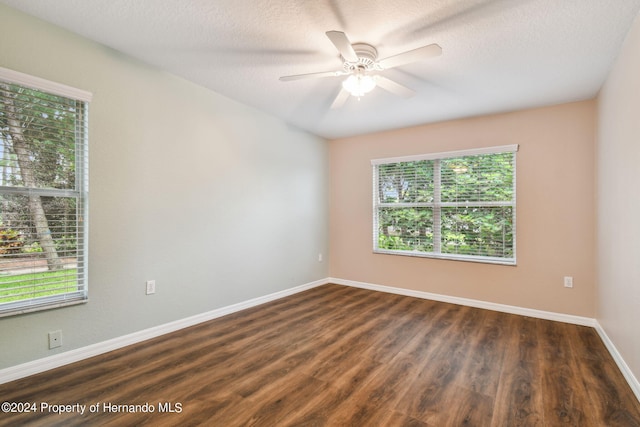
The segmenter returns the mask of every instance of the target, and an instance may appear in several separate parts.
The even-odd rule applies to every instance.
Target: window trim
[[[519,148],[518,144],[433,153],[386,158],[371,159],[373,187],[373,253],[461,261],[465,261],[515,266],[517,262],[516,249],[516,203],[517,199],[516,188],[516,167],[515,154]],[[385,203],[379,203],[378,198],[379,187],[378,166],[387,164],[431,160],[438,162],[443,159],[490,154],[497,154],[514,152],[513,171],[513,186],[514,190],[512,202],[441,202],[440,197],[439,168],[434,168],[434,201],[422,203],[406,203],[407,207],[429,207],[434,209],[434,223],[440,220],[440,209],[435,208],[462,206],[513,206],[513,258],[505,258],[474,255],[452,254],[442,254],[440,250],[441,240],[440,235],[441,227],[434,227],[434,252],[424,252],[405,250],[378,249],[379,236],[378,217],[379,208],[384,207]],[[394,202],[393,207],[398,207],[400,204]]]
[[[375,166],[383,164],[429,160],[434,160],[486,154],[498,154],[508,152],[518,152],[519,144],[511,144],[513,145],[508,145],[461,150],[451,151],[436,153],[431,153],[398,157],[375,159],[371,160],[371,165]]]
[[[89,211],[88,201],[89,197],[88,166],[89,161],[88,154],[89,149],[88,140],[88,125],[89,103],[92,99],[92,93],[66,85],[5,68],[0,67],[0,81],[21,86],[58,96],[70,99],[82,104],[82,110],[78,121],[76,125],[75,158],[76,189],[43,189],[11,187],[2,187],[2,192],[10,194],[35,194],[43,196],[75,197],[81,209],[78,229],[82,233],[83,239],[82,249],[78,251],[78,256],[82,261],[83,265],[82,272],[77,279],[78,285],[82,285],[82,290],[70,293],[66,293],[7,303],[0,312],[0,318],[84,303],[88,302],[88,262],[89,232],[88,217]]]
[[[0,68],[0,79],[6,82],[19,85],[46,92],[56,95],[88,103],[90,103],[92,99],[92,93],[56,82],[51,81],[13,70],[1,67]]]

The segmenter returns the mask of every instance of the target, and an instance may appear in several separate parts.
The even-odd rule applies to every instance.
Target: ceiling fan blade
[[[377,85],[381,88],[393,94],[406,98],[412,97],[416,92],[392,80],[382,76],[378,75],[375,78]]]
[[[327,31],[326,34],[345,60],[349,62],[358,62],[358,58],[349,40],[344,32],[336,31]]]
[[[332,109],[336,109],[342,107],[350,95],[349,92],[342,88],[334,100],[330,108]]]
[[[437,44],[431,44],[389,57],[378,61],[378,64],[384,69],[396,67],[402,65],[419,61],[442,55],[442,48]]]
[[[334,71],[320,72],[303,74],[295,75],[283,76],[278,79],[281,81],[289,81],[303,79],[312,78],[316,78],[335,77],[340,76],[348,74],[340,69],[339,71]]]

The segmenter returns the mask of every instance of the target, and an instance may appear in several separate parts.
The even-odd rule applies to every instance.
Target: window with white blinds
[[[517,145],[506,146],[397,158],[373,160],[374,193],[374,252],[379,253],[429,257],[505,264],[516,264],[516,159]]]
[[[0,317],[84,302],[87,298],[87,188],[88,184],[87,121],[88,103],[91,97],[89,93],[6,69],[0,68]]]

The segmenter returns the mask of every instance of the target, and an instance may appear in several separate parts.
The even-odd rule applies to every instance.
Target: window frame
[[[77,215],[76,224],[76,233],[82,237],[78,239],[76,254],[78,259],[78,272],[76,276],[76,282],[80,290],[4,303],[0,304],[0,317],[10,316],[84,303],[88,302],[88,271],[89,223],[88,219],[89,207],[89,190],[88,125],[89,105],[93,95],[89,92],[16,71],[0,67],[0,81],[49,94],[65,98],[76,103],[76,107],[80,109],[76,123],[74,144],[75,154],[75,189],[60,189],[4,186],[0,188],[2,194],[15,195],[37,195],[43,197],[56,197],[75,198]]]
[[[371,160],[373,189],[373,252],[379,254],[419,257],[461,261],[466,261],[516,266],[517,262],[516,253],[516,167],[516,154],[519,148],[517,144],[508,145],[415,155],[376,159]],[[379,202],[379,166],[383,165],[412,162],[434,160],[433,180],[434,190],[434,202],[412,202],[402,203],[407,207],[425,207],[433,209],[433,252],[426,252],[414,250],[391,249],[379,248],[379,213],[381,208],[390,207],[388,203]],[[441,252],[441,216],[443,208],[460,206],[471,207],[483,207],[510,206],[512,210],[512,239],[513,257],[507,258],[478,255],[450,254]],[[440,161],[445,159],[474,156],[508,153],[513,153],[513,195],[511,201],[495,202],[441,202]]]

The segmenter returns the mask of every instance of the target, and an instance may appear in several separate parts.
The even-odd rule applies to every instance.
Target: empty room
[[[0,425],[427,426],[640,426],[640,191],[640,0],[390,0],[152,0],[0,0]]]

